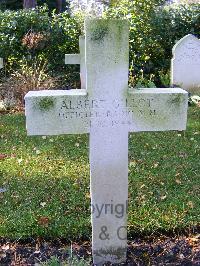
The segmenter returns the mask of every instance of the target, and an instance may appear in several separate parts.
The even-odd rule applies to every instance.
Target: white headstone
[[[3,58],[0,58],[0,69],[3,68]]]
[[[127,22],[123,20],[102,20],[92,19],[85,22],[86,39],[86,90],[29,92],[25,97],[27,130],[29,135],[49,135],[90,133],[90,161],[92,229],[92,239],[93,261],[95,265],[101,265],[105,262],[120,263],[126,261],[127,235],[127,212],[128,190],[128,133],[142,131],[184,130],[186,126],[187,116],[187,93],[179,88],[173,89],[128,89],[129,55],[129,27]]]
[[[65,57],[65,64],[79,64],[80,66],[80,73],[81,85],[81,89],[86,89],[86,74],[85,57],[85,38],[84,36],[80,36],[79,39],[79,44],[80,54],[66,54]]]
[[[180,86],[182,88],[193,94],[200,94],[200,40],[194,36],[190,34],[183,38],[174,46],[173,51],[173,55],[171,71],[171,81],[172,85]]]

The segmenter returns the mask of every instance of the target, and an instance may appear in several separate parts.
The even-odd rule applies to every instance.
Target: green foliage
[[[41,266],[60,266],[60,262],[58,258],[56,256],[52,256],[49,260],[41,264]]]
[[[57,77],[52,77],[49,73],[47,67],[48,62],[42,58],[38,58],[34,57],[33,59],[28,59],[28,60],[24,58],[18,61],[18,69],[13,71],[9,77],[2,78],[0,83],[0,87],[1,95],[5,102],[8,109],[9,109],[15,105],[24,105],[24,98],[25,94],[29,91],[38,90],[53,89],[61,85]],[[42,110],[50,108],[50,103],[44,102],[46,103],[40,104],[40,109]],[[13,102],[8,99],[13,99]]]
[[[73,253],[67,261],[64,261],[60,262],[58,258],[55,256],[52,257],[47,261],[41,264],[41,266],[62,266],[60,265],[65,266],[87,266],[91,265],[91,261],[90,260],[86,260],[83,258],[79,258],[76,256],[74,256]]]
[[[159,74],[161,70],[164,76],[169,71],[170,65],[170,60],[172,56],[172,49],[177,40],[190,33],[195,34],[198,38],[200,35],[200,4],[182,5],[159,6],[164,1],[132,1],[124,0],[119,4],[108,9],[106,16],[108,17],[127,18],[130,23],[130,63],[134,66],[132,75],[137,78],[142,68],[145,77],[149,79],[150,75],[154,74],[156,83],[160,85],[161,81]]]
[[[159,74],[160,81],[163,86],[166,87],[170,87],[171,83],[170,85],[171,82],[170,77],[170,71],[169,71],[166,73],[163,72],[165,71],[160,71]]]
[[[70,18],[67,12],[57,15],[54,12],[50,18],[46,7],[35,10],[25,10],[0,12],[0,57],[5,58],[6,66],[8,70],[17,67],[19,61],[22,57],[39,56],[47,60],[49,69],[57,71],[63,70],[64,66],[64,54],[67,53],[78,52],[78,38],[80,34],[79,24],[72,18]],[[43,33],[48,37],[48,41],[44,49],[31,50],[22,43],[24,37],[28,32]]]
[[[136,86],[141,83],[144,86],[152,86],[153,84],[159,86],[169,86],[169,76],[170,62],[172,55],[172,48],[177,41],[187,34],[191,33],[200,38],[200,4],[180,5],[160,6],[165,1],[151,1],[147,0],[143,1],[137,0],[133,1],[124,0],[120,1],[113,1],[104,15],[105,18],[127,18],[130,23],[130,67],[131,85]],[[73,73],[70,80],[73,76],[75,80],[79,80],[78,68],[73,66],[65,66],[64,61],[64,53],[78,53],[78,38],[83,27],[83,21],[84,13],[79,13],[74,17],[70,17],[69,13],[65,12],[58,15],[53,12],[50,17],[48,7],[42,7],[35,10],[30,10],[10,11],[0,12],[0,57],[5,58],[7,72],[17,68],[19,60],[23,57],[29,58],[30,57],[38,56],[48,61],[48,68],[55,76],[59,73]],[[30,32],[39,36],[43,36],[46,41],[43,49],[30,49],[25,45],[22,44],[23,40]],[[141,82],[141,70],[143,74],[143,79]]]

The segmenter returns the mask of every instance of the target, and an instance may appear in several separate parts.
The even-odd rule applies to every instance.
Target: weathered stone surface
[[[128,89],[129,53],[129,42],[128,25],[127,21],[111,20],[101,20],[94,19],[86,21],[85,27],[86,35],[86,89],[65,91],[48,91],[30,92],[25,96],[27,128],[29,135],[45,135],[90,133],[90,157],[92,225],[92,238],[93,260],[95,265],[101,265],[105,262],[119,263],[126,260],[127,232],[126,233],[127,217],[128,183],[128,133],[142,131],[184,130],[186,126],[187,114],[187,92],[179,88],[167,89]]]
[[[88,117],[84,116],[86,113],[82,114],[80,110],[80,101],[86,104],[86,99],[87,99],[85,90],[56,90],[54,91],[49,90],[45,91],[32,91],[25,95],[25,105],[26,123],[27,131],[28,135],[51,135],[68,134],[72,134],[89,133],[89,121]]]
[[[29,92],[25,97],[26,108],[27,128],[29,135],[46,135],[69,134],[74,134],[89,133],[91,129],[92,125],[98,128],[104,129],[109,127],[115,129],[119,126],[122,126],[124,130],[131,132],[146,131],[185,130],[187,118],[187,92],[177,88],[162,89],[156,88],[150,89],[135,89],[127,91],[127,95],[118,98],[114,95],[108,98],[102,95],[101,98],[97,95],[90,97],[86,90],[77,90],[37,91]]]
[[[173,51],[173,56],[171,70],[171,83],[184,89],[191,93],[196,94],[200,94],[200,40],[194,36],[190,34],[183,38],[174,46]]]
[[[80,64],[80,54],[66,54],[65,57],[65,64]]]
[[[86,74],[85,57],[85,38],[84,36],[80,36],[79,39],[79,44],[80,54],[66,54],[65,57],[65,64],[79,64],[80,66],[80,75],[81,85],[81,89],[86,89]]]
[[[86,61],[85,54],[85,38],[84,36],[80,36],[79,38],[79,42],[80,56],[80,73],[81,85],[81,89],[86,89],[86,64],[85,59]]]
[[[93,236],[92,240],[93,258],[94,264],[101,264],[106,261],[110,261],[113,263],[119,263],[126,260],[126,251],[127,239],[126,234],[127,212],[126,207],[128,196],[128,132],[127,127],[120,123],[112,125],[113,118],[113,114],[116,110],[114,101],[125,100],[128,84],[129,48],[129,38],[128,23],[124,21],[93,20],[92,23],[86,20],[86,60],[87,82],[87,91],[92,99],[98,99],[98,104],[94,106],[94,111],[100,114],[91,118],[90,141],[90,158],[91,188],[91,202],[95,209],[92,215],[92,232]],[[98,215],[97,209],[103,209],[101,215]],[[121,108],[125,107],[125,101],[121,101]],[[121,213],[120,217],[117,217],[117,207]],[[110,205],[114,206],[112,211]]]
[[[159,131],[180,130],[185,130],[187,121],[188,93],[180,88],[145,88],[137,90],[129,90],[128,101],[128,111],[131,117],[129,131],[133,132],[144,131]]]
[[[3,58],[0,58],[0,69],[3,68]]]

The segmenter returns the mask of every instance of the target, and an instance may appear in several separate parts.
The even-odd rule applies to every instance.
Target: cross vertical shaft
[[[111,261],[115,263],[119,263],[125,260],[126,254],[126,235],[127,213],[126,213],[128,194],[128,128],[126,124],[116,123],[113,119],[113,114],[116,110],[117,105],[116,100],[119,101],[126,97],[125,94],[128,88],[128,64],[129,60],[128,53],[128,24],[124,21],[116,21],[116,23],[110,23],[109,21],[99,20],[86,24],[86,58],[87,80],[87,90],[90,99],[99,99],[98,104],[94,105],[94,110],[95,116],[91,118],[90,141],[91,190],[92,216],[93,238],[92,242],[93,248],[93,257],[94,263],[100,265],[106,261]],[[98,116],[104,112],[104,119]]]

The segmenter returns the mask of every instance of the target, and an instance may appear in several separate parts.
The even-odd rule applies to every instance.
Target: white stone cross
[[[80,36],[79,39],[79,44],[80,54],[66,54],[65,57],[65,64],[80,64],[80,73],[81,85],[81,89],[86,89],[86,74],[85,57],[85,38],[84,36]]]
[[[186,126],[187,116],[187,92],[178,88],[161,89],[155,88],[128,90],[129,56],[129,27],[126,20],[105,20],[91,19],[85,21],[86,43],[86,89],[63,91],[64,90],[30,92],[25,96],[26,112],[26,120],[28,135],[50,135],[90,133],[90,181],[92,224],[92,239],[93,261],[95,265],[101,265],[105,262],[120,263],[126,261],[127,237],[127,212],[128,190],[128,132],[149,131],[184,130]]]
[[[173,86],[175,86],[173,85],[179,86],[184,89],[191,93],[200,95],[200,40],[191,34],[184,36],[180,41],[179,40],[173,48],[173,57],[171,67],[171,82]]]
[[[0,69],[3,68],[3,58],[0,58]]]

